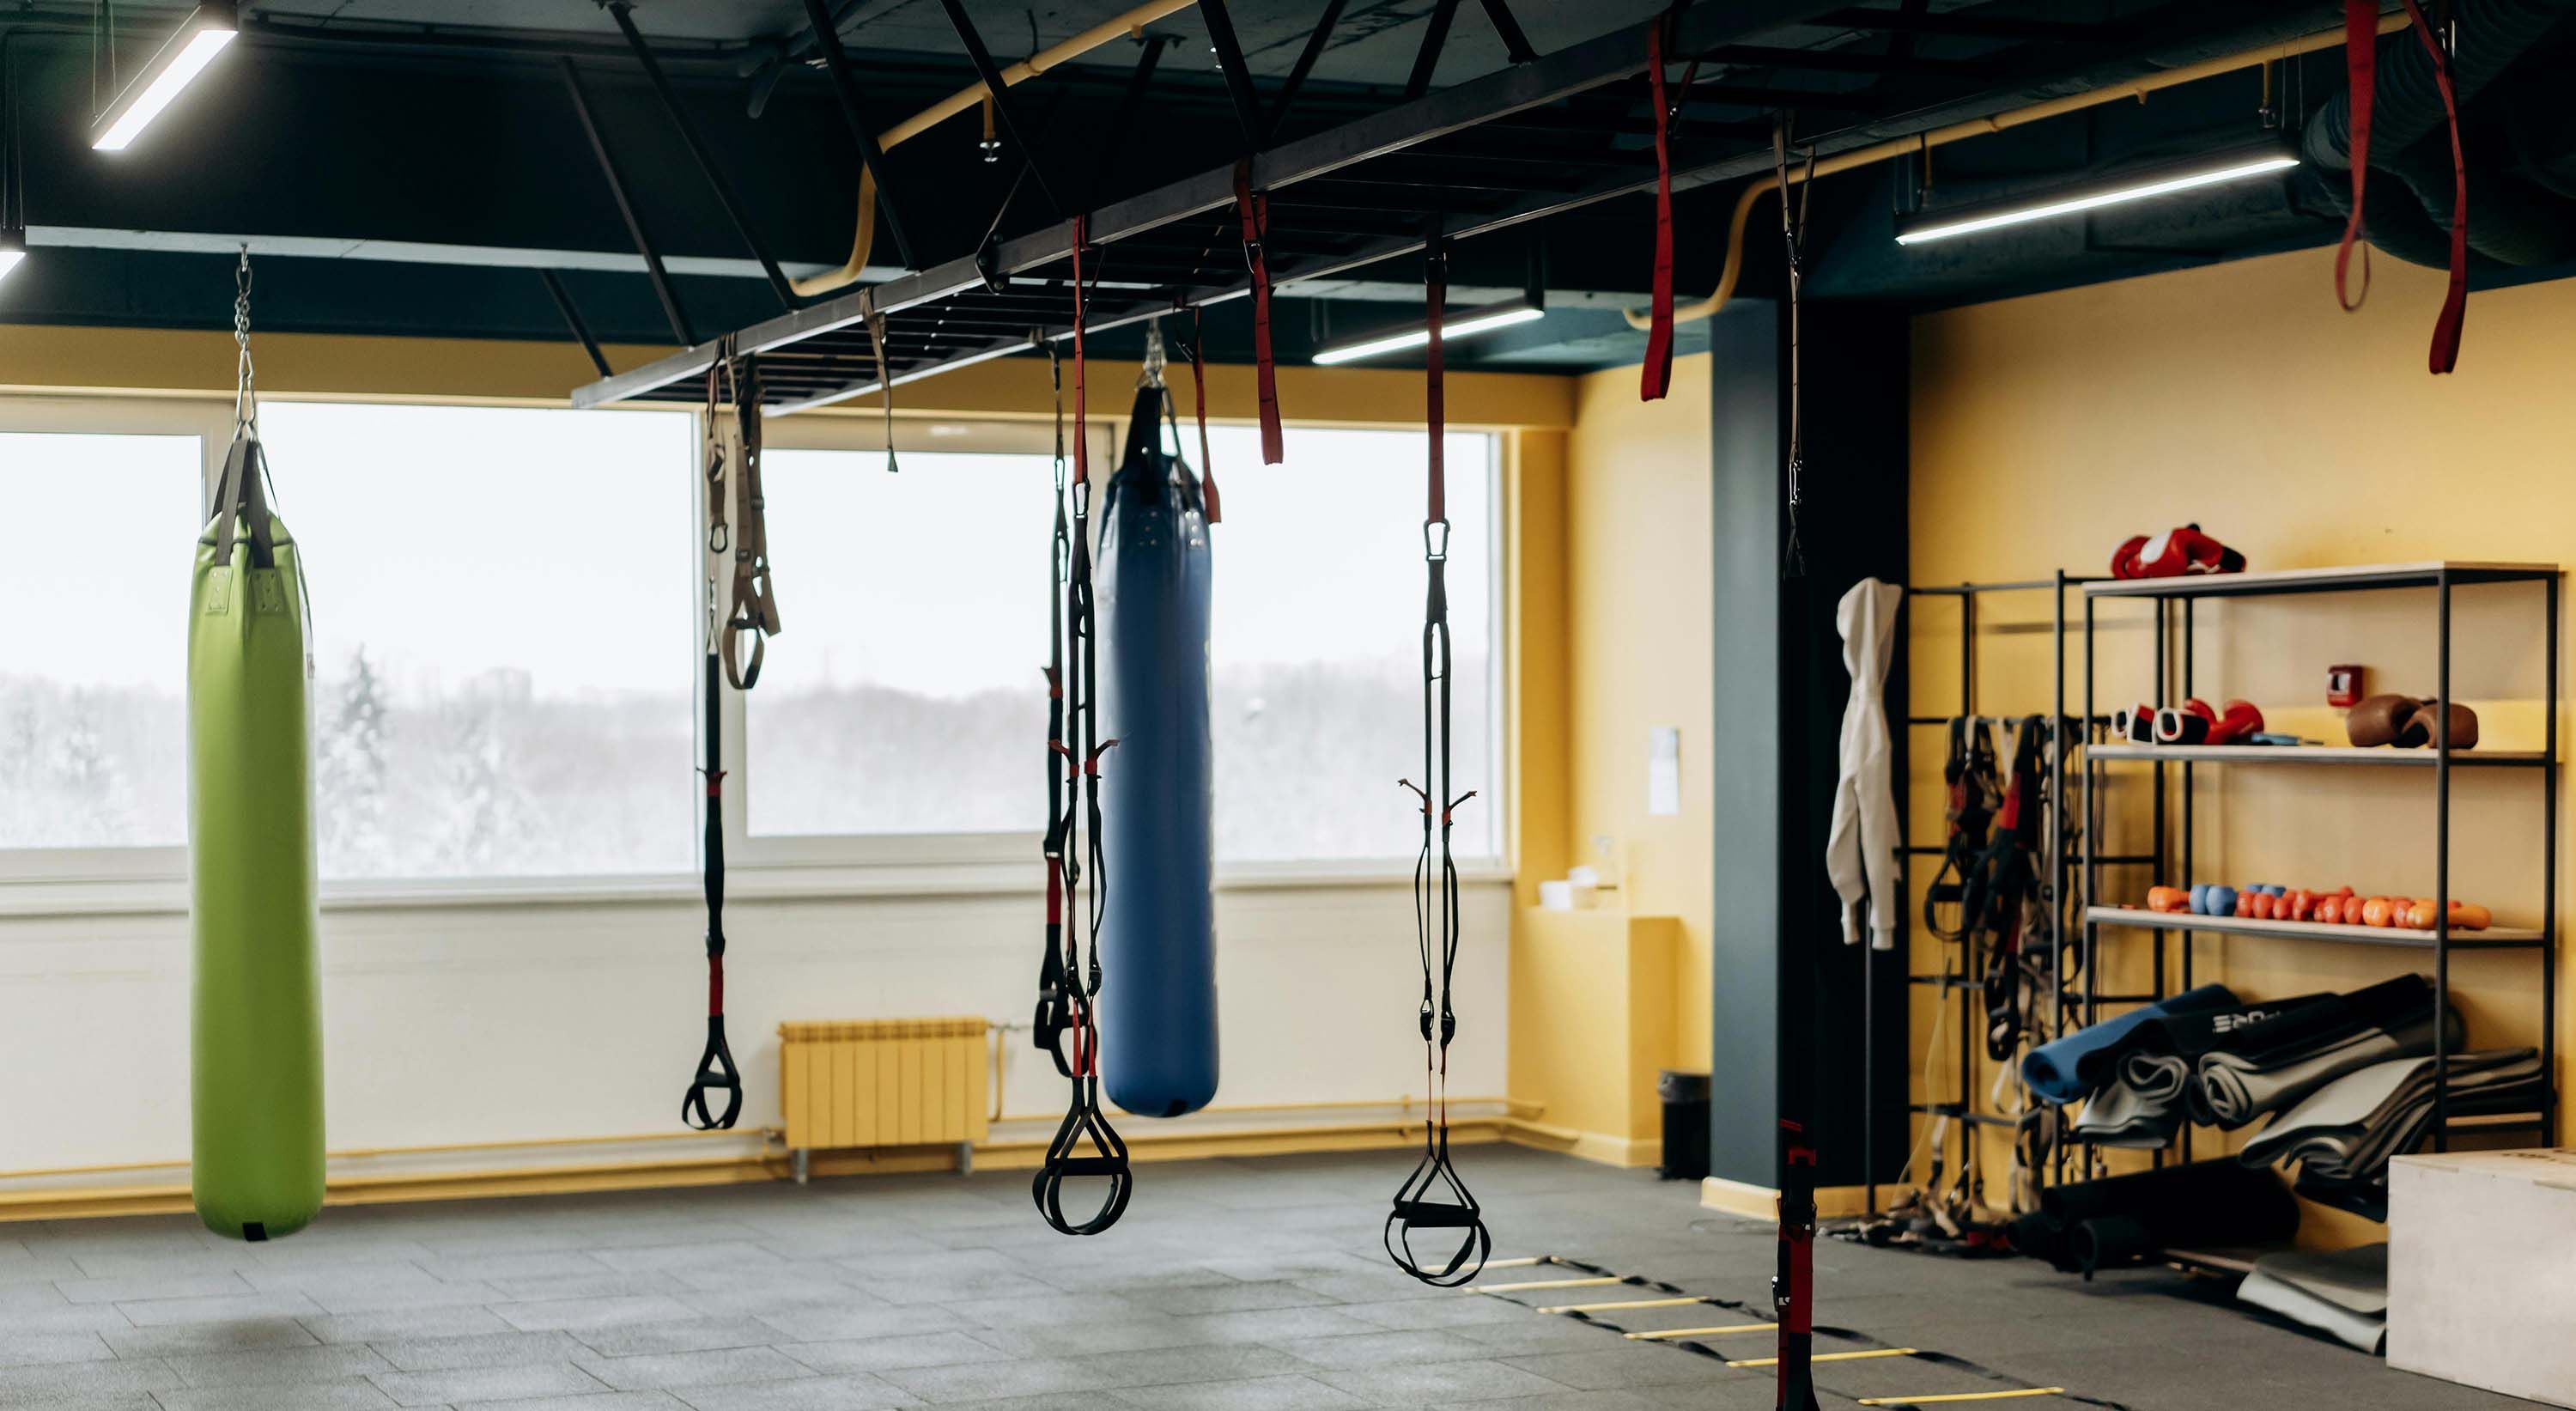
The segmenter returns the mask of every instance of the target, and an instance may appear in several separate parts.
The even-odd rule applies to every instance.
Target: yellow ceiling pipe
[[[2339,27],[2063,97],[1818,159],[1812,166],[1792,162],[1786,172],[1791,183],[1841,172],[2129,98],[2141,100],[2153,92],[2342,45],[2345,33]],[[1730,216],[1725,262],[1715,291],[1707,298],[1673,310],[1676,324],[1710,317],[1729,301],[1740,279],[1749,216],[1758,199],[1782,185],[1777,173],[1758,178],[1741,191]],[[2381,18],[2378,31],[2384,35],[2405,28],[2411,21],[2403,11]],[[1650,329],[1650,313],[1630,308],[1623,313],[1632,329]]]
[[[1144,25],[1191,7],[1197,0],[1151,0],[1000,70],[1003,87],[1015,86],[1140,29]],[[852,252],[843,267],[793,282],[792,287],[801,296],[818,297],[858,281],[867,264],[873,244],[876,208],[876,187],[873,175],[861,169]],[[962,89],[877,135],[879,150],[886,151],[988,100],[987,88],[980,81]]]

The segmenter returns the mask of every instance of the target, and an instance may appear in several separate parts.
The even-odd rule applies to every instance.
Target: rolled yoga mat
[[[1218,1083],[1209,661],[1211,554],[1199,478],[1178,457],[1163,452],[1164,392],[1160,387],[1139,388],[1120,465],[1110,482],[1100,548],[1104,737],[1119,741],[1102,762],[1106,893],[1100,948],[1104,975],[1098,1009],[1104,1088],[1114,1104],[1139,1116],[1172,1117],[1195,1111],[1213,1098]]]
[[[2146,1259],[2165,1249],[2285,1243],[2296,1231],[2300,1211],[2288,1189],[2273,1173],[2222,1158],[2043,1189],[2041,1210],[2014,1223],[2015,1248],[2072,1272]]]
[[[2140,1025],[2162,1016],[2233,1007],[2240,1001],[2223,986],[2209,984],[2111,1018],[2031,1051],[2024,1059],[2022,1071],[2026,1085],[2045,1101],[2062,1104],[2078,1100],[2113,1080],[2123,1041]]]
[[[258,443],[246,436],[233,443],[212,522],[197,546],[189,647],[191,913],[194,949],[192,1017],[193,1197],[206,1227],[228,1237],[257,1241],[293,1234],[315,1217],[325,1192],[322,1048],[318,1001],[316,872],[310,761],[306,598],[297,546],[267,508]]]

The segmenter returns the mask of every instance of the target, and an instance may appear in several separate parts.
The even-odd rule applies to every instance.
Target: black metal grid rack
[[[2313,943],[2370,945],[2431,953],[2438,1014],[2448,1009],[2452,955],[2462,951],[2530,952],[2538,956],[2542,1070],[2547,1087],[2537,1112],[2482,1120],[2453,1120],[2448,1111],[2449,1048],[2444,1026],[2436,1025],[2434,1108],[2429,1139],[2437,1152],[2458,1132],[2532,1132],[2544,1147],[2557,1141],[2556,1026],[2559,635],[2562,570],[2552,564],[2434,563],[2093,583],[2085,589],[2085,703],[2091,713],[2096,689],[2092,635],[2101,602],[2144,599],[2153,605],[2156,685],[2173,699],[2188,698],[2195,686],[2196,603],[2202,599],[2415,589],[2435,594],[2437,696],[2452,700],[2454,588],[2473,585],[2526,584],[2541,588],[2545,650],[2545,743],[2540,751],[2452,751],[2445,716],[2440,737],[2428,750],[2100,745],[2087,751],[2083,771],[2085,924],[2083,1018],[2090,1025],[2101,1006],[2140,998],[2098,994],[2095,957],[2105,929],[2145,931],[2153,938],[2153,999],[2168,994],[2169,938],[2180,936],[2179,987],[2194,984],[2194,936],[2242,934]],[[2168,830],[2168,771],[2179,769],[2181,879],[2193,876],[2195,770],[2204,765],[2410,767],[2431,772],[2435,825],[2435,928],[2429,934],[2292,922],[2170,916],[2098,903],[2099,868],[2113,859],[2093,854],[2100,832],[2103,771],[2122,762],[2149,762],[2154,772],[2153,859],[2159,878],[2175,858]],[[2529,769],[2540,781],[2542,834],[2539,925],[2454,935],[2449,922],[2453,771],[2470,768]],[[2182,1131],[2181,1154],[2190,1159],[2191,1130]]]
[[[1771,171],[1775,118],[1792,114],[1798,151],[1824,157],[2328,28],[2340,12],[2315,0],[2173,0],[2109,6],[2090,18],[2030,17],[2017,6],[1930,12],[1922,4],[1855,5],[1827,0],[1745,0],[1686,9],[1669,60],[1702,65],[1682,104],[1672,167],[1677,191]],[[1461,240],[1654,188],[1647,36],[1659,20],[1637,24],[1319,132],[1248,153],[1247,183],[1269,201],[1268,255],[1273,287],[1326,278],[1422,250],[1429,240]],[[883,320],[887,381],[896,386],[1070,336],[1072,219],[871,286],[803,305],[729,335],[734,353],[760,357],[766,405],[780,414],[879,393],[871,320]],[[1088,214],[1087,327],[1100,330],[1243,296],[1249,291],[1230,165],[1096,208]],[[725,340],[712,340],[576,390],[575,405],[693,400]],[[1234,97],[1245,131],[1275,131],[1283,114],[1262,114],[1247,81]],[[1224,59],[1220,0],[1201,0]]]

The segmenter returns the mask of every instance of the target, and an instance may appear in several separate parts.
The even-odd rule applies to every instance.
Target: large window
[[[199,521],[203,448],[199,436],[0,431],[0,485],[23,512],[0,563],[0,594],[20,623],[0,667],[0,848],[93,849],[182,846],[186,839],[184,694],[190,564]]]
[[[1043,450],[906,454],[892,476],[878,452],[771,449],[765,461],[772,541],[787,629],[772,649],[766,676],[744,704],[750,832],[756,836],[1036,833],[1044,820],[1044,694],[1051,459]],[[1410,859],[1420,842],[1419,816],[1395,781],[1420,775],[1423,435],[1394,431],[1293,429],[1283,467],[1260,466],[1256,431],[1224,427],[1212,433],[1226,517],[1214,530],[1213,719],[1218,857],[1237,863]],[[1464,432],[1450,436],[1451,600],[1456,657],[1454,757],[1458,787],[1481,792],[1458,816],[1461,854],[1494,855],[1499,801],[1493,790],[1493,437]]]
[[[261,411],[282,516],[302,547],[312,601],[318,834],[325,876],[347,878],[554,876],[685,872],[694,866],[694,646],[698,615],[693,422],[687,414],[270,402]]]

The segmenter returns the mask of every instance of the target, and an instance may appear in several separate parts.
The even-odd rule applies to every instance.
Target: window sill
[[[700,880],[694,874],[596,878],[428,879],[325,883],[319,905],[328,914],[584,906],[660,906],[700,902]],[[734,867],[728,871],[727,900],[734,905],[909,898],[1036,896],[1043,891],[1043,871],[1029,861],[1011,863]],[[0,882],[0,919],[185,916],[190,903],[184,875],[120,879]],[[1216,885],[1220,894],[1329,889],[1411,888],[1411,863],[1326,861],[1307,863],[1250,863],[1219,866]],[[1497,860],[1461,864],[1462,884],[1508,884],[1513,874]]]

